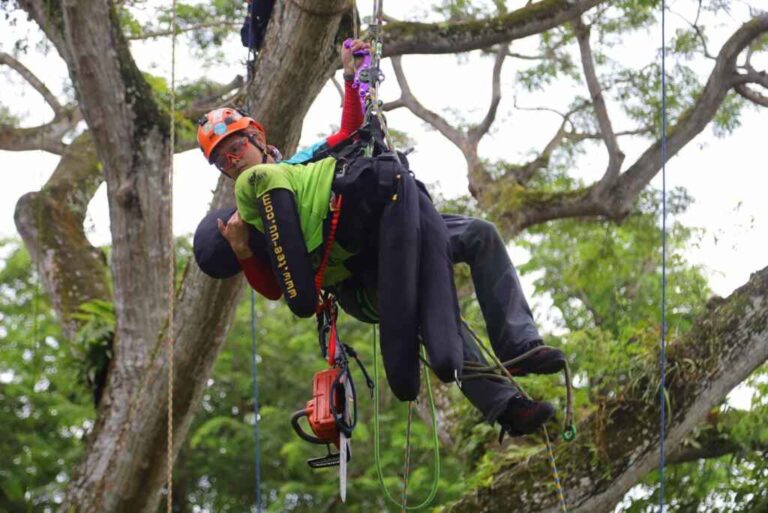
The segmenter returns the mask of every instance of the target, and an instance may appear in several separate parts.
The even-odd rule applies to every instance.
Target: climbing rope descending
[[[567,508],[561,484],[557,467],[554,453],[546,425],[544,423],[543,428],[545,438],[548,457],[552,471],[556,490],[558,497],[560,508],[563,513],[567,513]]]
[[[501,362],[495,354],[487,347],[485,343],[463,319],[462,323],[481,349],[494,364],[490,366],[477,365],[472,362],[465,362],[465,369],[468,373],[463,377],[464,381],[475,379],[501,379],[514,385],[524,397],[531,399],[525,391],[514,379],[508,368],[530,357],[538,351],[546,348],[546,346],[539,346],[509,361]],[[566,412],[562,436],[565,441],[572,441],[576,435],[576,430],[573,424],[572,388],[568,363],[566,360],[564,371],[566,386]],[[554,453],[545,423],[542,427],[545,439],[547,452],[560,507],[561,513],[568,513],[568,512]]]
[[[403,490],[402,497],[403,511],[407,510],[408,486],[410,471],[411,447],[412,422],[413,418],[413,401],[408,401],[408,410],[406,434],[406,443],[404,463],[403,474]]]
[[[167,386],[168,390],[167,411],[167,444],[166,507],[167,513],[172,513],[173,497],[172,489],[173,477],[173,415],[174,343],[175,276],[175,248],[173,234],[173,180],[175,145],[175,123],[176,105],[175,84],[176,34],[176,0],[172,0],[171,25],[171,73],[170,96],[170,133],[169,154],[170,168],[168,174],[167,204],[169,211],[169,248],[168,252],[169,262],[167,342]]]
[[[659,487],[659,501],[660,513],[664,513],[665,507],[665,492],[664,488],[665,482],[665,447],[666,425],[666,290],[667,281],[666,276],[667,233],[666,220],[667,215],[666,202],[667,121],[666,102],[666,49],[665,44],[666,36],[666,0],[662,0],[661,27],[662,42],[661,89],[661,156],[662,178],[662,294],[661,317],[660,366],[660,385],[659,390],[660,412],[660,439],[659,472],[660,476]]]
[[[408,461],[410,457],[410,441],[408,436],[406,451],[405,475],[402,502],[393,497],[390,493],[385,482],[381,463],[380,448],[380,408],[378,364],[378,348],[376,332],[376,325],[373,325],[373,353],[374,381],[376,385],[374,396],[374,456],[377,473],[381,486],[384,491],[386,498],[403,511],[411,511],[421,509],[429,505],[436,495],[440,476],[440,461],[437,416],[431,382],[425,366],[421,367],[425,370],[425,377],[428,399],[431,415],[433,446],[433,462],[435,471],[429,495],[420,503],[414,506],[407,505],[407,473],[409,473]],[[409,434],[410,430],[411,409],[412,402],[409,402]],[[425,359],[423,346],[421,352],[421,359]]]
[[[254,401],[254,412],[255,418],[254,423],[255,463],[256,509],[257,513],[261,513],[262,509],[261,494],[260,486],[261,482],[260,447],[260,435],[259,433],[260,423],[258,377],[257,363],[256,340],[256,324],[255,301],[255,290],[251,289],[250,299],[251,327],[251,346],[252,374]]]

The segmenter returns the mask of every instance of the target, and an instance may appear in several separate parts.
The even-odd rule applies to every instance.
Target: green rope
[[[413,413],[413,401],[409,401],[408,406],[408,411],[406,435],[406,445],[405,458],[403,472],[403,490],[402,497],[403,511],[407,510],[408,487],[410,468],[411,438],[411,433]]]
[[[405,505],[405,489],[403,503],[398,502],[390,493],[385,483],[381,464],[380,451],[380,417],[379,392],[376,388],[374,395],[374,455],[377,474],[386,498],[403,511],[411,511],[421,509],[429,505],[436,495],[437,491],[440,473],[440,464],[439,443],[437,427],[437,417],[431,383],[425,367],[425,375],[432,421],[433,449],[435,474],[429,495],[423,502],[415,506]],[[378,351],[375,324],[373,330],[373,357],[374,379],[377,389],[379,384],[378,365]],[[407,442],[410,444],[410,434]],[[422,346],[421,353],[425,352]]]

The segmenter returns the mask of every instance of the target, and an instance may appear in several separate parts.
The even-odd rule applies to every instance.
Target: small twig
[[[501,99],[501,93],[500,78],[502,66],[508,52],[508,45],[504,44],[499,46],[494,64],[492,79],[492,95],[490,104],[486,115],[479,125],[469,130],[467,134],[471,142],[476,145],[489,130],[495,119]]]
[[[225,97],[229,97],[229,95],[243,87],[244,81],[242,75],[237,75],[228,83],[220,87],[208,95],[195,101],[192,105],[183,112],[183,116],[194,119],[203,113],[221,105]],[[231,97],[226,99],[231,101]]]
[[[217,21],[215,22],[209,22],[186,26],[185,28],[177,27],[176,34],[180,34],[208,28],[237,28],[238,24],[225,21]],[[130,41],[143,40],[162,37],[167,37],[172,35],[172,30],[161,30],[163,31],[148,32],[138,35],[131,35],[126,37]]]
[[[618,142],[614,133],[603,95],[601,86],[597,77],[590,41],[590,27],[584,24],[580,17],[574,19],[573,24],[578,41],[583,69],[592,104],[605,145],[608,152],[609,160],[607,168],[600,183],[610,183],[618,176],[625,156],[619,147]]]
[[[415,97],[412,93],[403,71],[400,56],[396,56],[391,58],[392,65],[399,85],[401,89],[401,97],[399,101],[403,103],[412,113],[435,128],[458,147],[461,149],[467,148],[468,143],[466,135],[461,131],[453,126],[441,116],[423,106]]]
[[[56,115],[61,114],[62,107],[59,101],[47,87],[35,74],[19,61],[9,54],[4,52],[0,52],[0,63],[8,66],[15,71],[39,93],[53,110]]]

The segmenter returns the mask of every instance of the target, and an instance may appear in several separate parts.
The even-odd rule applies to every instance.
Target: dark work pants
[[[483,220],[456,215],[442,214],[443,219],[448,229],[453,261],[469,264],[477,298],[484,318],[488,335],[494,352],[502,362],[523,353],[532,345],[542,340],[534,323],[531,311],[525,299],[517,273],[509,257],[504,242],[493,224]],[[508,401],[520,392],[512,385],[488,379],[463,381],[461,388],[465,396],[484,416],[488,421],[493,422],[504,409]],[[462,324],[461,330],[465,360],[486,364],[485,359],[473,338]]]
[[[442,217],[448,230],[453,262],[469,264],[477,297],[485,322],[488,335],[495,353],[502,361],[510,359],[528,349],[533,343],[540,342],[541,338],[533,321],[532,313],[523,294],[521,285],[516,271],[510,260],[505,243],[493,224],[480,219],[443,213]]]
[[[448,230],[452,261],[456,263],[467,263],[470,267],[477,297],[482,311],[493,350],[500,360],[507,360],[525,351],[533,344],[541,340],[533,320],[531,311],[524,297],[517,273],[509,258],[504,242],[493,224],[479,219],[456,215],[442,214]],[[353,272],[354,276],[337,288],[336,292],[341,306],[349,314],[366,322],[377,322],[372,316],[372,307],[375,303],[376,273],[367,267],[375,263],[375,258],[366,257],[358,260],[360,264]],[[510,399],[519,393],[513,385],[486,379],[462,381],[461,388],[466,397],[490,422],[494,421]],[[461,334],[464,360],[487,364],[477,344],[462,323]]]

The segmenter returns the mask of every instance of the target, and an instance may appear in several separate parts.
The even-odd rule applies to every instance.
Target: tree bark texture
[[[63,320],[87,299],[109,297],[104,261],[83,236],[82,221],[86,206],[102,179],[107,181],[112,237],[112,278],[117,319],[114,360],[94,431],[89,435],[86,455],[74,474],[61,512],[155,512],[166,475],[167,344],[172,261],[169,165],[170,158],[168,117],[155,102],[149,88],[132,59],[113,5],[106,0],[47,2],[24,0],[20,3],[42,27],[68,65],[82,112],[92,134],[93,144],[85,138],[68,148],[57,173],[42,192],[27,196],[18,205],[17,222],[35,259],[43,265],[46,285]],[[305,113],[336,66],[339,24],[350,5],[342,0],[326,0],[322,2],[289,2],[277,4],[253,79],[246,94],[256,116],[269,130],[270,141],[290,150],[296,146]],[[188,268],[181,288],[175,293],[174,330],[174,429],[175,451],[186,435],[216,357],[230,326],[242,286],[240,277],[222,281],[208,279],[193,265]],[[231,183],[220,181],[212,206],[233,203]],[[56,223],[38,223],[39,213],[56,215]],[[56,209],[71,207],[66,217]],[[71,269],[79,261],[84,268]],[[77,326],[70,324],[70,336]]]
[[[169,307],[174,305],[172,338],[174,342],[174,452],[185,437],[230,324],[242,287],[241,278],[219,281],[204,276],[194,264],[187,269],[180,290],[172,291],[173,254],[171,224],[169,121],[131,57],[114,5],[107,0],[19,0],[19,4],[34,19],[66,62],[89,133],[64,148],[54,141],[64,125],[43,126],[52,150],[63,154],[54,176],[42,191],[25,196],[17,205],[16,224],[43,276],[43,282],[69,335],[78,327],[68,318],[85,300],[113,298],[117,317],[114,362],[84,458],[74,473],[61,512],[156,512],[166,471],[167,345]],[[352,34],[340,26],[351,15],[347,0],[294,0],[276,3],[254,75],[245,92],[249,110],[265,125],[269,141],[289,153],[296,147],[306,111],[337,65],[339,41]],[[704,406],[716,403],[765,354],[765,271],[761,271],[750,283],[712,311],[690,335],[671,346],[670,389],[673,404],[669,447],[688,431]],[[586,422],[578,442],[561,450],[561,464],[571,504],[605,510],[652,465],[654,408],[640,390],[632,389],[620,402],[608,404]],[[543,0],[496,18],[452,25],[391,22],[385,33],[385,54],[457,52],[481,48],[534,34],[567,22],[605,0]],[[485,182],[486,174],[473,172],[479,204],[498,214],[508,234],[553,218],[622,212],[659,169],[658,143],[612,184],[613,202],[599,202],[589,190],[539,196],[527,192],[516,180]],[[748,42],[768,30],[768,17],[758,16],[734,35],[722,50],[706,88],[689,113],[670,132],[670,157],[704,128],[735,81],[733,63]],[[497,511],[546,509],[554,504],[545,463],[533,461],[525,473],[520,467],[503,470],[492,487],[460,502],[454,511]],[[103,256],[87,242],[81,226],[86,207],[101,180],[107,183],[112,237],[111,290]],[[233,203],[232,183],[220,179],[212,207]],[[0,146],[17,144],[19,132],[0,132]],[[476,150],[467,161],[471,169],[482,167]],[[728,365],[739,372],[724,376]],[[762,329],[756,320],[762,314]]]
[[[71,317],[83,303],[96,299],[109,300],[111,296],[106,256],[88,242],[83,226],[88,203],[103,180],[102,174],[90,135],[87,131],[68,146],[53,174],[42,191],[25,194],[16,204],[15,223],[17,228],[38,267],[44,286],[52,300],[53,307],[68,337],[74,337],[79,323]]]
[[[712,300],[691,330],[668,346],[667,392],[669,399],[669,422],[667,427],[666,450],[672,454],[683,439],[737,385],[768,358],[768,267],[752,275],[749,281],[726,299]],[[599,406],[598,410],[581,424],[576,442],[557,444],[556,457],[569,510],[575,513],[608,513],[637,481],[659,464],[659,440],[658,361],[650,362],[642,379]],[[450,509],[451,513],[526,511],[556,513],[559,509],[546,452],[524,463],[499,469],[491,485],[466,496]]]

